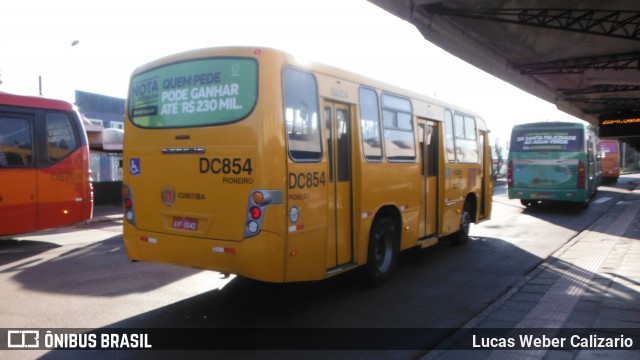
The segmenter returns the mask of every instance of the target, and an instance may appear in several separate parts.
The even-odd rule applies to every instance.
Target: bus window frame
[[[381,122],[381,104],[380,97],[375,89],[367,86],[361,85],[358,92],[359,110],[359,126],[363,144],[363,148],[362,153],[366,161],[372,163],[378,163],[382,162],[385,156],[384,151],[384,141],[381,129],[382,127]],[[363,124],[363,108],[362,95],[363,91],[368,91],[374,95],[376,103],[375,108],[376,115],[377,117],[375,127],[377,131],[377,139],[379,142],[378,147],[379,151],[379,155],[371,156],[373,155],[367,155],[364,144],[366,141]]]
[[[285,128],[287,152],[290,159],[296,163],[318,163],[322,161],[324,157],[323,135],[322,133],[324,125],[322,119],[324,118],[321,110],[319,96],[319,87],[317,79],[314,72],[291,65],[285,65],[282,71],[282,105]],[[309,75],[314,83],[314,96],[312,97],[315,102],[317,131],[317,145],[320,147],[317,153],[317,157],[300,159],[295,157],[291,149],[291,142],[289,130],[287,128],[287,95],[285,82],[286,80],[285,73],[290,70]]]
[[[477,124],[475,117],[459,111],[452,111],[453,116],[452,123],[453,126],[454,152],[457,163],[462,164],[479,164],[481,159],[479,147]],[[473,147],[475,150],[475,159],[467,160],[463,158],[461,159],[459,155],[461,150],[472,150]],[[473,123],[473,129],[469,135],[468,130],[468,119],[471,119]],[[460,130],[458,128],[456,118],[461,118]],[[461,146],[461,144],[469,145],[472,141],[475,145],[475,147],[467,146]]]
[[[413,113],[413,105],[410,98],[384,91],[380,95],[380,103],[381,109],[380,113],[382,116],[381,120],[382,130],[382,140],[384,144],[384,156],[388,163],[415,163],[417,159],[416,128],[415,119]],[[412,138],[412,143],[413,156],[409,157],[390,157],[387,147],[387,131],[410,133]],[[409,116],[409,124],[411,125],[411,129],[407,129],[400,127],[399,114],[404,114]],[[385,99],[389,99],[406,101],[408,105],[408,109],[403,108],[400,106],[393,106],[393,104],[385,103]],[[385,113],[390,113],[394,114],[395,126],[388,125],[386,121]]]
[[[447,161],[452,164],[457,162],[456,151],[455,135],[454,126],[454,114],[453,110],[449,109],[445,109],[444,114],[444,135],[445,152],[447,157]]]

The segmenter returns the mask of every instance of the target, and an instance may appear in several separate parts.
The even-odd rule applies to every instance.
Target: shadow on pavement
[[[114,297],[134,293],[145,293],[199,272],[193,269],[149,263],[132,262],[125,256],[122,236],[118,235],[89,245],[65,252],[50,260],[17,265],[9,269],[13,271],[20,270],[12,279],[28,290],[71,295],[98,296]],[[25,247],[41,245],[43,251],[58,247],[52,245],[46,248],[45,243],[30,241],[19,241],[29,244]],[[15,256],[11,255],[11,261],[16,262]],[[27,256],[34,256],[33,252],[29,252]],[[0,262],[4,256],[0,254]]]
[[[9,239],[0,240],[0,266],[8,265],[19,261],[23,259],[35,256],[38,254],[60,247],[60,245],[41,241],[33,241]],[[23,263],[24,264],[17,264],[10,268],[2,270],[2,272],[6,272],[15,271],[17,267],[28,265]]]
[[[593,302],[605,302],[613,308],[635,307],[640,300],[639,292],[629,287],[629,280],[614,273],[605,277],[578,267],[561,259],[551,258],[541,267],[536,267],[542,260],[499,239],[475,237],[467,246],[438,245],[428,251],[410,250],[402,254],[397,272],[391,282],[381,287],[364,286],[357,270],[321,282],[270,284],[237,277],[221,290],[213,290],[112,324],[98,331],[121,328],[151,329],[165,327],[176,339],[185,334],[200,334],[196,340],[201,346],[227,350],[189,352],[190,356],[202,357],[262,359],[266,356],[289,359],[298,358],[372,358],[413,359],[424,355],[510,290],[513,285],[528,278],[528,288],[519,290],[508,305],[517,309],[498,309],[514,324],[538,303],[548,289],[561,278],[568,282],[568,286],[583,289],[583,295],[576,299],[575,312],[567,320],[567,326],[585,327],[601,326],[601,314],[593,311]],[[384,348],[386,341],[380,334],[387,334],[389,343],[395,344],[398,336],[406,336],[411,328],[422,337],[413,339],[409,335],[407,347],[393,350],[344,350],[344,338],[335,342],[335,330],[358,343],[374,329],[380,330],[371,342],[371,348]],[[225,343],[224,329],[237,335],[247,328],[247,344],[260,335],[277,341],[263,351],[238,349],[236,340]],[[118,358],[169,358],[183,353],[175,351],[118,351]],[[99,357],[106,353],[97,351],[81,352],[53,351],[45,354],[44,359],[85,358],[91,354]],[[312,343],[309,348],[300,348],[295,339],[305,339],[304,343]],[[509,263],[528,264],[515,273]],[[157,346],[171,347],[170,341]],[[589,319],[583,318],[589,311],[593,314]]]

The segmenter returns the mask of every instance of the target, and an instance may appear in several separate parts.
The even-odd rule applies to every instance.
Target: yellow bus
[[[321,280],[365,264],[369,279],[376,284],[386,281],[394,268],[400,251],[414,246],[429,247],[445,236],[460,244],[467,241],[470,224],[490,219],[492,194],[490,145],[485,121],[472,112],[328,66],[300,63],[288,53],[266,48],[228,47],[197,50],[170,56],[139,67],[132,74],[126,108],[123,187],[124,239],[128,257],[133,260],[154,261],[235,274],[267,282],[284,282]]]

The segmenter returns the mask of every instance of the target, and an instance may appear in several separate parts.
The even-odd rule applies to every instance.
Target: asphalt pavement
[[[123,219],[123,215],[122,206],[111,204],[99,204],[94,206],[92,219],[85,221],[90,224],[113,221],[118,221]]]
[[[580,233],[537,267],[499,299],[423,358],[428,360],[441,359],[640,359],[640,195],[639,182],[635,179],[635,189],[630,191],[606,214],[588,228]],[[539,346],[529,346],[521,348],[521,336],[541,339]]]
[[[471,320],[423,358],[428,360],[439,359],[640,359],[640,199],[640,177],[636,180],[636,189],[630,191],[606,214],[548,258],[495,302]],[[115,205],[95,205],[94,216],[90,223],[122,220],[122,208]],[[540,346],[530,346],[520,349],[520,336],[536,338],[541,341]],[[597,345],[596,341],[617,341],[614,347]]]

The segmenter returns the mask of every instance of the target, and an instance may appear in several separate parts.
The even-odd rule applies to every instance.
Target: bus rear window
[[[195,127],[226,124],[243,119],[251,113],[256,103],[258,87],[258,67],[255,59],[239,58],[207,58],[174,63],[147,71],[133,77],[130,85],[128,103],[128,116],[134,124],[141,127],[157,128]]]
[[[513,129],[512,134],[510,148],[511,151],[583,151],[584,147],[583,130],[579,129],[562,129],[544,130],[540,129],[524,130]]]
[[[600,144],[603,151],[608,154],[617,154],[618,152],[618,148],[619,146],[617,142],[603,141]]]

